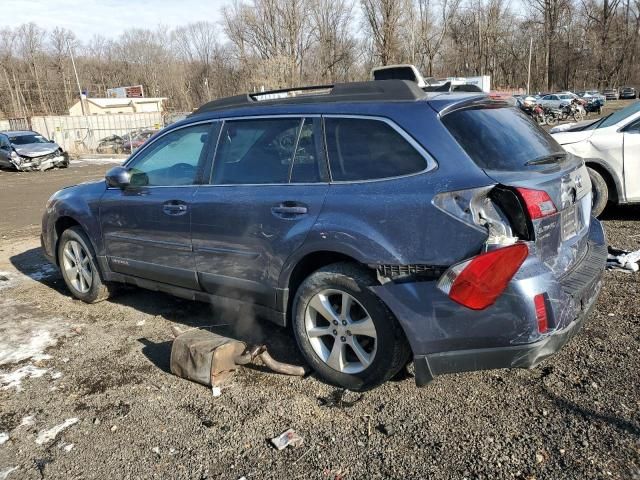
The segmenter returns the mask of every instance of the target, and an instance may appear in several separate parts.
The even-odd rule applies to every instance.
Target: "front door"
[[[625,189],[627,201],[632,202],[640,202],[640,118],[624,129],[623,138],[624,173]]]
[[[131,185],[124,189],[108,188],[100,203],[100,218],[108,263],[113,271],[159,282],[194,289],[198,288],[191,242],[192,199],[207,161],[213,123],[202,123],[196,125],[179,128],[161,136],[145,147],[126,165],[131,174]]]
[[[10,160],[10,155],[12,150],[11,145],[7,136],[0,133],[0,167],[12,167],[13,165]]]
[[[224,122],[216,152],[210,185],[199,187],[193,200],[192,219],[193,245],[198,273],[202,287],[210,293],[239,299],[271,307],[275,306],[277,280],[283,264],[288,256],[300,247],[319,214],[328,188],[328,177],[322,145],[320,118],[278,117],[272,118],[229,120]]]

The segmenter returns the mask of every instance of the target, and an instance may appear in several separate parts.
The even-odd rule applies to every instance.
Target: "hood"
[[[555,133],[551,134],[554,139],[561,145],[565,145],[579,142],[584,141],[591,137],[595,130],[586,130],[584,131],[571,131]]]
[[[579,122],[575,122],[554,126],[550,131],[551,134],[570,131],[580,130],[600,120],[601,119],[590,119]]]
[[[17,145],[13,145],[13,149],[21,156],[33,158],[49,154],[54,152],[60,148],[56,143],[31,143],[33,144]]]

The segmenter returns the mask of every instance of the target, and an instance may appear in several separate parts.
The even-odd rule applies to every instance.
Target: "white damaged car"
[[[15,169],[21,171],[44,170],[57,167],[60,168],[66,168],[69,164],[69,158],[67,153],[56,143],[33,131],[9,131],[5,132],[0,132],[0,167]]]
[[[593,207],[592,211],[595,216],[599,215],[609,203],[619,204],[640,203],[640,101],[631,104],[624,108],[596,121],[581,122],[561,131],[552,128],[551,134],[567,151],[583,158],[591,178],[593,193]]]

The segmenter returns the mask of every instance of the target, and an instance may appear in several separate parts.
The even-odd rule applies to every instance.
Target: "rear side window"
[[[514,108],[477,108],[454,111],[444,116],[442,120],[445,126],[465,151],[478,166],[484,169],[497,170],[520,170],[526,167],[527,162],[564,152],[561,146],[546,132],[525,115]]]
[[[333,181],[347,181],[368,180],[394,177],[416,173],[424,170],[427,166],[425,158],[399,133],[385,122],[379,120],[354,118],[325,118],[325,124],[327,151]]]

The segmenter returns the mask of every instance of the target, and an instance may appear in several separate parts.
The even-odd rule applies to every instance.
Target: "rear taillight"
[[[525,204],[531,219],[532,220],[539,219],[557,213],[557,210],[552,200],[545,191],[522,188],[518,188],[516,189],[522,198]]]
[[[481,254],[471,259],[453,266],[444,274],[438,282],[438,288],[449,296],[454,301],[473,310],[481,310],[493,304],[506,288],[508,284],[527,257],[529,252],[528,247],[523,243],[518,243],[510,246],[504,247]]]
[[[544,294],[539,294],[534,297],[534,302],[535,308],[538,327],[538,331],[541,333],[546,333],[548,330],[548,320],[546,304],[545,298]]]

